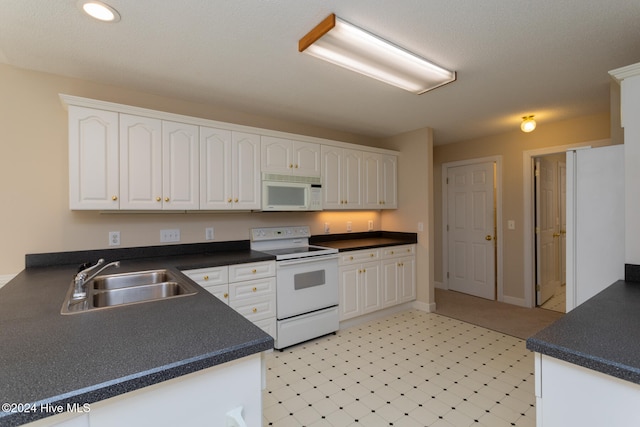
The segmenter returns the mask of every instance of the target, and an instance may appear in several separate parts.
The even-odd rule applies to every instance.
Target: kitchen
[[[313,234],[324,234],[324,223],[331,223],[331,233],[346,233],[347,222],[351,222],[353,232],[367,231],[369,219],[377,230],[418,232],[417,275],[420,284],[417,289],[417,302],[427,309],[433,306],[433,218],[437,213],[432,209],[433,173],[422,159],[432,158],[433,134],[429,127],[404,133],[381,140],[315,126],[307,126],[204,104],[127,88],[18,68],[1,64],[3,98],[12,102],[2,102],[3,153],[2,182],[20,182],[16,187],[4,187],[5,208],[2,213],[2,224],[13,224],[4,228],[6,242],[2,249],[0,274],[7,279],[23,269],[24,254],[107,248],[109,231],[120,231],[122,247],[148,246],[159,244],[159,230],[180,228],[183,243],[204,241],[206,228],[215,227],[214,240],[220,242],[248,238],[250,229],[257,226],[310,225]],[[400,152],[398,182],[399,210],[363,212],[330,212],[295,214],[240,213],[192,214],[103,214],[69,211],[68,206],[67,114],[57,96],[66,93],[188,115],[247,124],[363,145],[379,146]],[[592,119],[586,115],[582,120],[555,123],[557,135],[574,132]],[[581,134],[581,140],[599,139],[608,130],[603,123],[589,134]],[[423,198],[412,196],[424,193],[426,188],[429,195]],[[418,222],[424,225],[424,231],[418,230]]]

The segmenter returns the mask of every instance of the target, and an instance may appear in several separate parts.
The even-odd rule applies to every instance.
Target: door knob
[[[560,233],[553,233],[553,237],[556,238],[554,237],[558,237],[562,234]]]
[[[488,236],[485,236],[485,240],[490,241],[494,238],[490,235],[486,235]]]

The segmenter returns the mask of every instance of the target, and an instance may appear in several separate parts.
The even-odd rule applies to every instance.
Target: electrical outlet
[[[110,232],[109,233],[109,246],[119,246],[120,244],[120,232],[118,231],[112,231]]]
[[[205,229],[205,239],[208,240],[214,240],[214,229],[213,227],[209,227]]]
[[[178,229],[163,229],[165,230],[160,230],[160,242],[166,243],[173,242],[179,242],[180,240],[180,230]]]
[[[346,226],[346,230],[347,232],[351,232],[352,230],[352,223],[351,221],[347,221]]]
[[[374,229],[374,224],[373,220],[368,220],[368,231],[373,231]]]
[[[325,234],[329,234],[330,232],[330,224],[329,222],[325,222],[324,225],[324,232]]]
[[[418,232],[423,232],[424,230],[424,226],[423,222],[418,222]]]

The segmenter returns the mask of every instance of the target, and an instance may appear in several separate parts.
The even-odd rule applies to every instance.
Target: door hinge
[[[539,285],[536,286],[536,291],[540,292],[539,291],[541,290],[541,286]]]
[[[449,277],[449,272],[447,272],[447,280]]]
[[[447,176],[446,181],[447,186],[449,183],[449,179]]]
[[[449,230],[449,226],[447,223],[446,229],[447,233]]]

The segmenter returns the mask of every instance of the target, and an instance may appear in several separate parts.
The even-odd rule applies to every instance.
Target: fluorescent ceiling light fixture
[[[353,25],[331,14],[313,29],[299,41],[299,52],[303,52],[329,62],[417,94],[421,94],[456,80],[456,72],[447,70],[360,28]]]
[[[521,130],[526,133],[532,132],[536,127],[536,122],[534,119],[534,115],[529,115],[531,116],[525,116],[522,118],[523,120],[521,124]]]
[[[90,16],[101,21],[106,22],[118,22],[120,19],[120,15],[115,9],[108,5],[100,1],[89,1],[83,0],[79,3],[82,10]]]

